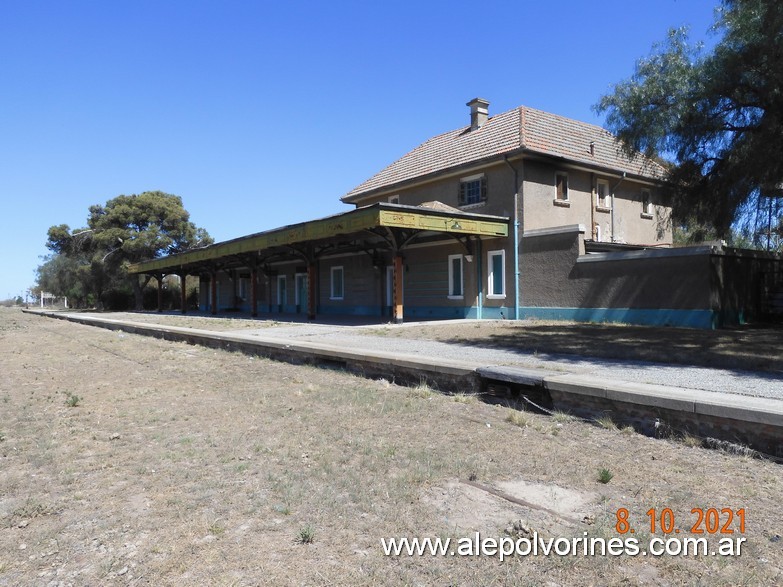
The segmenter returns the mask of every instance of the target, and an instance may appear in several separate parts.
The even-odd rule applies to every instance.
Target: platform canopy
[[[255,267],[269,262],[300,259],[311,263],[324,255],[351,252],[366,252],[379,260],[385,251],[396,255],[413,243],[431,242],[453,238],[463,243],[468,253],[472,253],[472,243],[480,237],[507,237],[509,222],[507,217],[468,213],[434,201],[420,206],[410,206],[386,203],[377,203],[341,214],[257,233],[176,254],[131,265],[129,273],[154,275],[171,274],[184,275],[240,267]]]

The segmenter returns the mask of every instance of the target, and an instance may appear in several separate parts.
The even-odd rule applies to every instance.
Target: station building
[[[270,314],[303,314],[314,320],[325,314],[387,317],[391,321],[441,318],[512,319],[531,318],[603,321],[710,328],[742,322],[761,310],[765,289],[780,269],[780,256],[728,248],[722,244],[672,248],[671,208],[666,201],[665,168],[640,154],[629,157],[610,133],[600,127],[524,106],[490,117],[488,101],[478,98],[470,100],[465,125],[427,140],[340,198],[354,209],[333,216],[269,230],[131,266],[130,272],[161,277],[168,274],[200,276],[200,310],[216,313],[230,310]]]

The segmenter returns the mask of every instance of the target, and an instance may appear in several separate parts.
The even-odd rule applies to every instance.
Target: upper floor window
[[[399,204],[400,202],[400,197],[399,195],[395,195],[393,196],[389,196],[388,201],[389,203],[394,204]]]
[[[563,201],[565,202],[569,200],[568,183],[568,175],[564,172],[557,172],[555,176],[556,200]]]
[[[653,213],[653,209],[651,199],[651,194],[650,190],[646,189],[641,189],[642,215],[652,217]]]
[[[483,174],[464,178],[460,180],[458,203],[461,206],[483,203],[487,200],[487,194],[486,177]]]
[[[609,182],[605,180],[597,180],[596,189],[596,195],[597,199],[596,203],[598,208],[611,208],[612,203],[611,200],[611,196],[609,192]]]

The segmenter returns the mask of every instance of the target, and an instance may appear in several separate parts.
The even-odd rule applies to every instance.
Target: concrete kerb
[[[659,385],[623,382],[582,375],[569,374],[544,378],[544,386],[551,392],[564,392],[676,411],[687,413],[708,415],[768,425],[783,426],[783,402],[773,399],[752,397]]]
[[[695,413],[693,396],[694,390],[657,385],[623,382],[591,376],[570,374],[544,378],[544,386],[551,392],[566,392],[574,394],[586,395],[596,398],[637,404],[691,413]]]
[[[773,399],[751,397],[658,385],[622,382],[581,375],[560,375],[545,378],[543,384],[550,394],[554,405],[590,417],[600,414],[607,415],[617,423],[630,423],[638,430],[650,435],[679,437],[689,435],[700,437],[706,442],[716,439],[734,447],[741,452],[746,447],[777,458],[783,457],[783,402]]]
[[[377,351],[355,350],[326,344],[278,338],[264,338],[256,334],[229,333],[117,320],[106,318],[36,310],[28,310],[34,314],[171,340],[242,352],[291,363],[341,368],[359,375],[380,378],[411,385],[425,383],[444,392],[479,393],[487,380],[506,382],[518,388],[535,388],[549,394],[556,409],[570,408],[587,413],[617,412],[647,423],[661,416],[688,428],[693,424],[697,430],[707,430],[710,435],[733,442],[740,441],[768,454],[783,457],[783,401],[650,384],[632,383],[579,374],[563,374],[506,366],[487,366],[468,362]]]

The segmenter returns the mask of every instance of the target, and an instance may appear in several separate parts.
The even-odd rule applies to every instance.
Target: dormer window
[[[486,178],[484,174],[481,174],[460,179],[458,201],[460,206],[465,206],[479,204],[487,200],[487,193]]]

